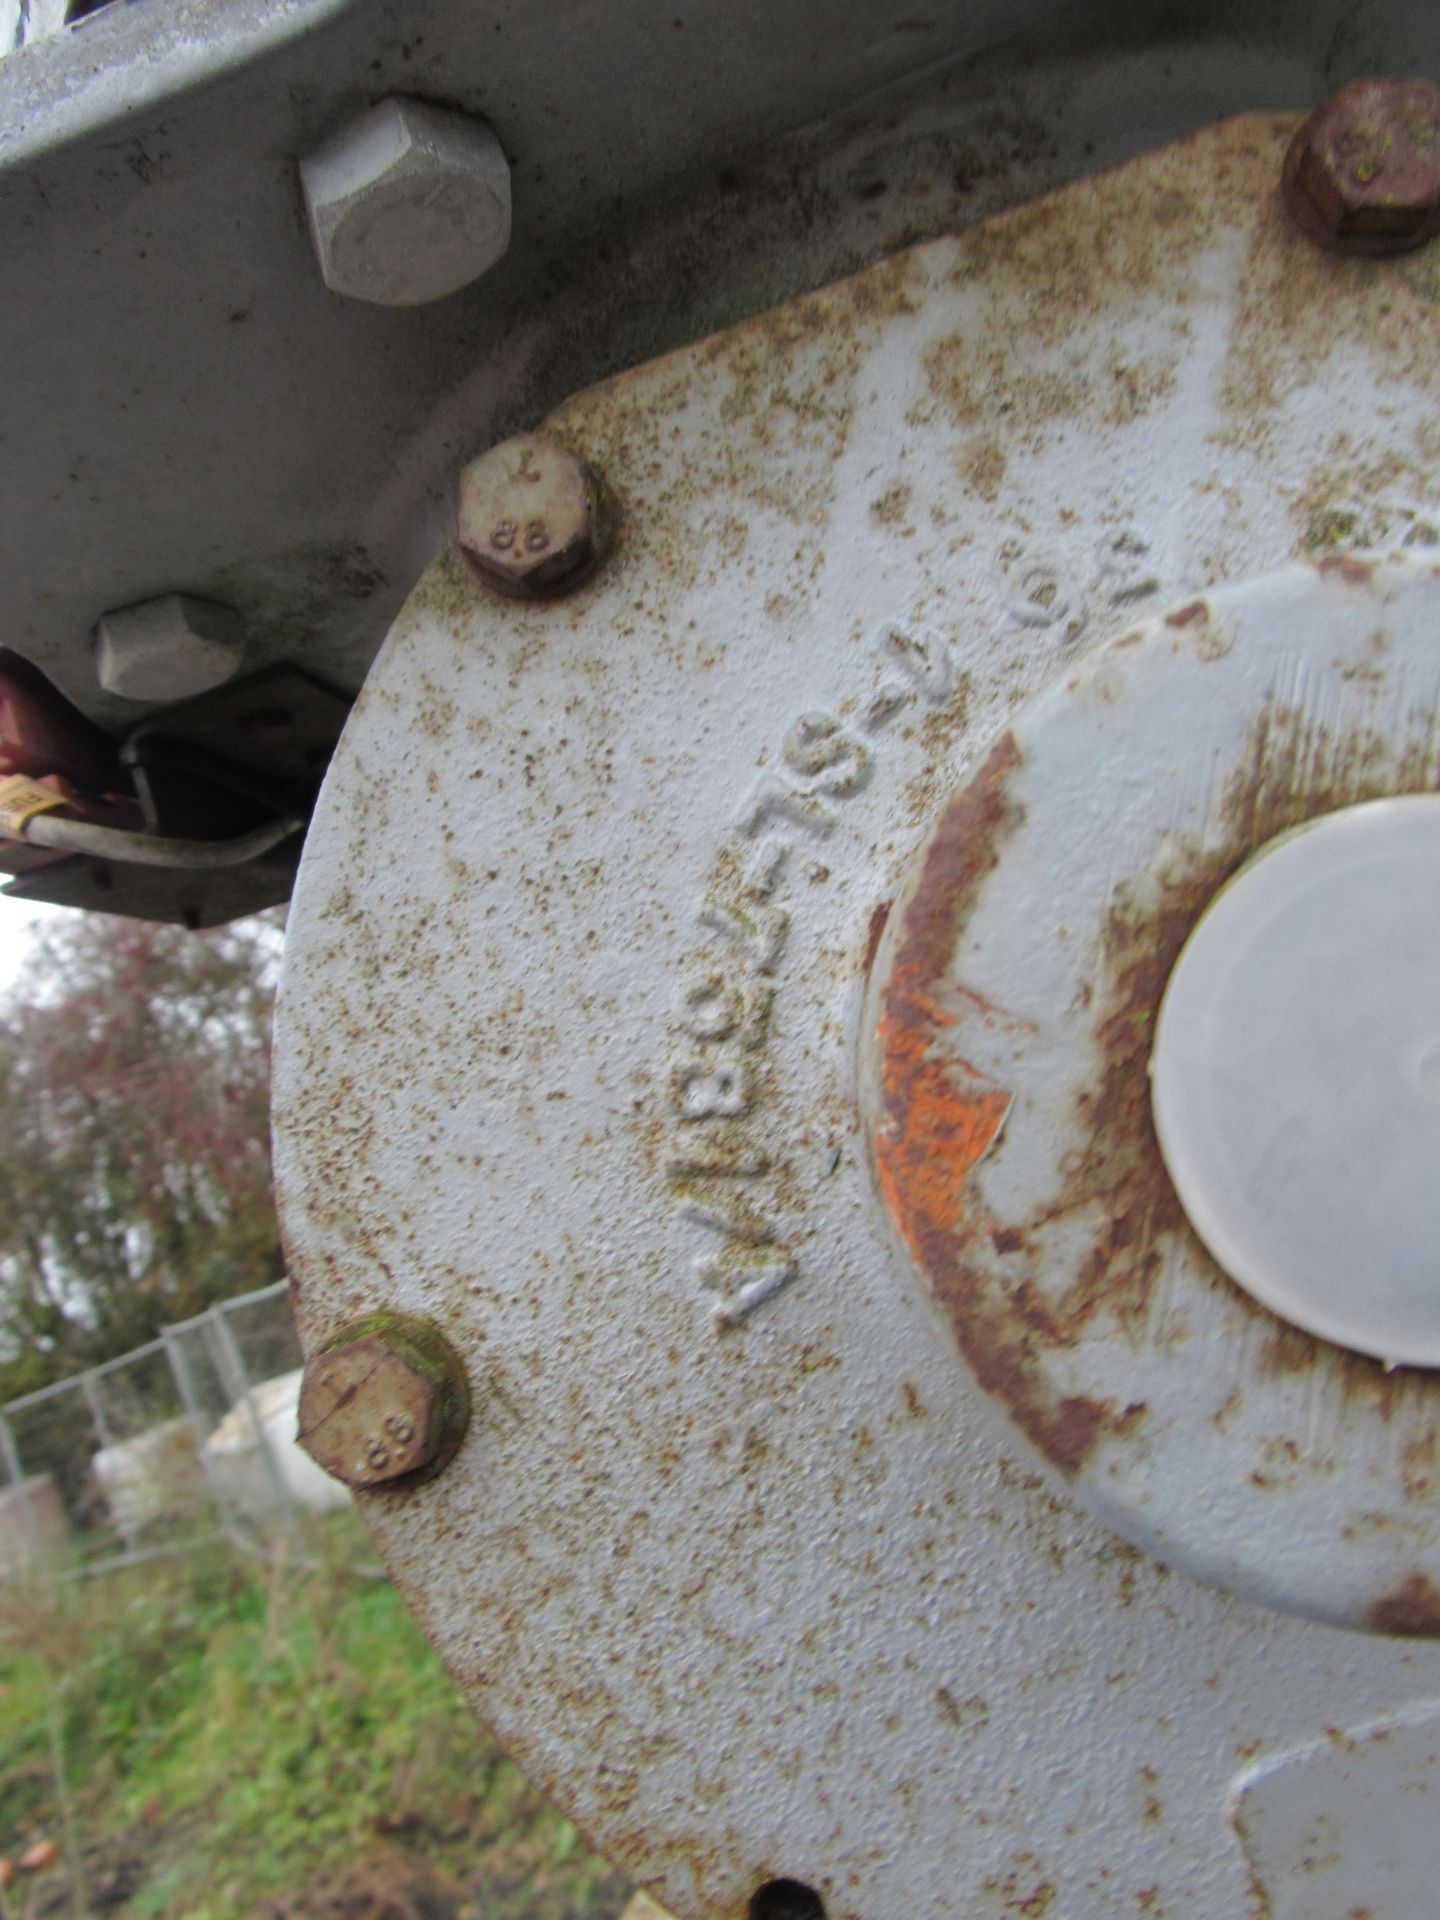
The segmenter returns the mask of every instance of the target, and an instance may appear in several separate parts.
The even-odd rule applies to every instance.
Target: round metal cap
[[[1269,845],[1215,898],[1182,951],[1163,998],[1152,1060],[1153,1111],[1161,1152],[1191,1224],[1225,1271],[1264,1305],[1306,1331],[1392,1363],[1440,1366],[1440,1000],[1435,973],[1440,935],[1440,795],[1374,801],[1334,813]]]

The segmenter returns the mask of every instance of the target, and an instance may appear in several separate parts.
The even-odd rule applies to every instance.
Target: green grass
[[[453,1876],[490,1920],[602,1920],[618,1911],[624,1889],[563,1818],[546,1805],[475,1723],[391,1588],[334,1564],[306,1567],[249,1560],[219,1548],[49,1589],[0,1590],[0,1852],[13,1857],[34,1839],[64,1837],[64,1812],[52,1762],[56,1716],[82,1874],[96,1907],[120,1915],[232,1920],[264,1901],[399,1845]],[[11,1894],[12,1913],[50,1911],[34,1903],[39,1877]]]

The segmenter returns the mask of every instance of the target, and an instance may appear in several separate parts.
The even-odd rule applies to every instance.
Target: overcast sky
[[[72,913],[79,910],[44,906],[37,903],[0,898],[0,991],[7,989],[19,978],[34,942],[35,932],[42,920]]]

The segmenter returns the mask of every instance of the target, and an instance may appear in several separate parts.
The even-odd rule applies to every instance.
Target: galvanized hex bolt
[[[498,445],[465,467],[459,479],[456,537],[464,556],[481,579],[511,596],[536,598],[559,594],[578,584],[602,558],[606,535],[603,494],[596,476],[584,461],[553,440],[540,435],[521,435]]]
[[[1395,255],[1419,247],[1440,231],[1440,89],[1424,81],[1361,80],[1350,83],[1300,127],[1287,151],[1282,176],[1285,203],[1296,225],[1317,244],[1353,256]]]
[[[482,121],[406,99],[389,99],[374,107],[328,144],[300,161],[300,172],[314,246],[326,286],[336,293],[387,306],[414,306],[440,299],[475,280],[501,259],[508,249],[511,229],[510,171],[497,137]]]
[[[105,691],[134,701],[175,702],[210,690],[227,682],[239,668],[245,644],[244,622],[231,608],[184,595],[170,594],[104,614],[98,623],[96,666],[99,683]]]
[[[430,1321],[399,1313],[378,1312],[342,1328],[306,1365],[298,1406],[298,1442],[321,1468],[354,1490],[405,1487],[437,1474],[457,1450],[470,1418],[470,1394],[463,1366],[447,1340]]]

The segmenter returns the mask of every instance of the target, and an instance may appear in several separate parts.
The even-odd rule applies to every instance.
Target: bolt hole
[[[778,1878],[763,1883],[750,1897],[747,1920],[825,1920],[825,1905],[814,1889],[804,1883],[789,1878]]]

